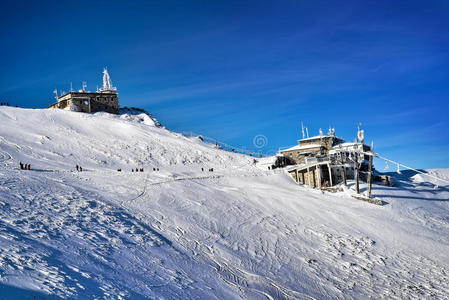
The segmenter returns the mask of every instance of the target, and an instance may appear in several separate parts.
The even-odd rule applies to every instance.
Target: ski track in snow
[[[2,107],[0,111],[0,261],[0,297],[26,298],[49,295],[65,298],[128,298],[305,299],[402,299],[407,298],[448,299],[449,273],[449,187],[443,186],[436,190],[419,177],[401,181],[396,188],[375,186],[374,195],[388,204],[381,207],[350,198],[346,193],[329,194],[296,185],[282,170],[267,171],[265,164],[262,171],[252,164],[252,158],[215,149],[211,146],[141,122],[139,115],[112,116],[107,114],[90,115],[54,110],[30,110]],[[20,171],[17,167],[19,161],[32,164],[33,171]],[[145,167],[145,173],[131,173],[130,168]],[[74,164],[82,165],[85,172],[73,172]],[[449,177],[449,170],[431,171]],[[214,168],[214,172],[200,172],[204,169]],[[159,167],[161,172],[152,172],[152,167]]]

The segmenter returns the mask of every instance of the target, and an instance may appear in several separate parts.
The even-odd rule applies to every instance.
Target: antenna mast
[[[361,130],[360,128],[362,124],[363,123],[359,122],[358,125],[357,137],[359,142],[363,144],[364,142],[364,130]]]
[[[106,67],[105,69],[104,67],[103,76],[103,88],[100,89],[100,91],[115,91],[118,90],[114,87],[112,85],[111,79],[109,74]]]
[[[58,101],[59,96],[58,98],[58,92],[56,88],[55,89],[53,92],[55,95],[55,99]]]
[[[304,140],[305,137],[304,126],[302,121],[301,120],[302,133],[302,137]]]

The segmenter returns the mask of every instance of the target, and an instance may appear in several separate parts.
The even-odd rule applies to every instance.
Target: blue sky
[[[168,129],[201,133],[233,145],[258,150],[253,144],[253,138],[259,134],[266,135],[268,143],[261,151],[271,153],[280,147],[294,145],[301,136],[300,121],[307,125],[311,134],[334,127],[338,136],[351,140],[355,139],[356,123],[362,122],[368,144],[374,140],[375,151],[389,158],[417,168],[449,167],[449,1],[162,1],[158,2],[92,1],[36,1],[30,2],[4,1],[0,13],[0,99],[23,107],[44,108],[53,101],[53,89],[69,91],[71,81],[77,90],[85,80],[92,91],[101,83],[101,72],[104,65],[108,67],[114,85],[118,87],[121,105],[141,107],[151,111]],[[377,168],[382,170],[384,165],[378,163]]]

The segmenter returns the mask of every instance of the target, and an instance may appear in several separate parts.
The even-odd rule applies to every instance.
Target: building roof
[[[298,142],[308,141],[322,139],[332,139],[343,140],[340,138],[335,136],[329,135],[321,135],[323,136],[318,135],[316,136],[310,137],[302,139],[301,138]]]
[[[341,143],[334,146],[332,147],[334,148],[347,147],[356,146],[360,145],[360,143],[348,142],[343,142],[345,143]]]
[[[93,95],[93,94],[97,95],[112,94],[118,94],[117,91],[113,91],[107,90],[109,91],[99,91],[95,92],[87,91],[73,91],[67,92],[58,97],[58,99],[62,98],[68,95],[77,96],[81,95],[82,96],[89,95]]]
[[[297,150],[303,150],[315,148],[319,148],[323,147],[322,145],[318,144],[311,144],[307,145],[298,145],[291,147],[287,149],[281,150],[280,152],[294,151]]]
[[[364,144],[352,142],[344,142],[346,143],[341,143],[334,146],[333,146],[331,151],[333,150],[337,150],[342,149],[346,151],[351,150],[357,149],[361,147],[362,147],[363,150],[367,150],[371,149],[369,146]]]

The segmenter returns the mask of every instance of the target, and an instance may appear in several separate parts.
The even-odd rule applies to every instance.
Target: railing
[[[186,137],[196,137],[205,142],[210,144],[214,144],[217,149],[220,149],[231,152],[238,153],[255,157],[262,157],[267,156],[260,152],[256,152],[245,149],[247,148],[241,147],[237,147],[221,142],[216,139],[195,133],[191,131],[179,133]]]

